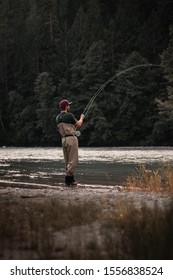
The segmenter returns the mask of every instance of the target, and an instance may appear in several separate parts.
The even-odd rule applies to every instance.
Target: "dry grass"
[[[105,211],[105,207],[109,210],[108,202],[100,208],[97,204],[86,202],[84,204],[76,205],[69,204],[65,206],[56,200],[47,201],[20,205],[8,205],[1,211],[0,226],[0,239],[1,259],[6,250],[31,250],[37,253],[38,259],[52,259],[56,258],[56,250],[54,242],[53,234],[63,229],[66,231],[74,226],[89,225],[96,221],[100,223],[100,231],[99,235],[102,236],[102,244],[100,248],[97,242],[99,236],[95,234],[92,239],[81,252],[78,248],[71,251],[71,259],[164,259],[173,259],[173,207],[162,209],[156,204],[154,209],[143,204],[139,210],[132,204],[120,201],[111,206],[111,211]],[[83,232],[82,238],[84,243],[89,232]],[[78,240],[78,231],[75,237]]]
[[[164,192],[173,193],[173,168],[172,166],[168,166],[155,170],[148,170],[144,167],[146,166],[142,166],[132,175],[127,177],[123,184],[123,185],[127,190],[138,191],[140,190],[150,192]]]
[[[53,240],[53,233],[59,230],[68,229],[74,226],[78,225],[82,225],[90,223],[95,220],[96,220],[98,211],[97,207],[95,204],[87,202],[83,204],[79,205],[69,203],[66,205],[61,204],[58,200],[53,199],[37,203],[25,203],[17,205],[12,204],[3,205],[1,212],[0,221],[0,251],[3,256],[4,249],[14,250],[19,249],[32,250],[36,251],[40,259],[50,258],[52,251],[54,247]]]
[[[107,256],[108,259],[173,259],[173,238],[172,240],[173,232],[173,205],[169,208],[160,208],[156,203],[154,208],[151,208],[143,204],[139,210],[133,204],[129,205],[124,202],[125,201],[120,201],[116,208],[114,213],[105,217],[102,225],[104,229],[105,233],[105,241],[108,255]]]

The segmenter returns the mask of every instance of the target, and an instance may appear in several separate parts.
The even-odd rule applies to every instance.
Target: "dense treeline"
[[[65,98],[73,101],[72,112],[78,117],[100,86],[117,72],[139,64],[160,64],[164,67],[152,67],[138,68],[121,75],[106,86],[96,99],[92,106],[81,130],[82,134],[80,138],[81,145],[103,146],[146,145],[172,145],[173,129],[173,91],[172,87],[173,75],[173,24],[173,2],[168,0],[49,0],[0,0],[0,145],[32,146],[37,145],[60,145],[60,140],[56,129],[55,118],[59,112],[58,105],[60,99]]]

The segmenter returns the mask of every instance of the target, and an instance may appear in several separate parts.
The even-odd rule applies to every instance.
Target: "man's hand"
[[[80,127],[82,124],[85,116],[83,115],[85,114],[81,114],[80,117],[79,121],[77,121],[75,125],[78,127]]]
[[[80,119],[84,120],[85,115],[83,114],[81,114]]]

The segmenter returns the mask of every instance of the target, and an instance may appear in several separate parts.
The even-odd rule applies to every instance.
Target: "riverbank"
[[[21,223],[19,226],[15,225],[16,239],[12,237],[12,243],[7,242],[11,237],[12,232],[10,230],[7,237],[4,233],[4,240],[1,239],[1,252],[0,259],[86,259],[99,258],[104,259],[111,258],[111,243],[110,239],[113,233],[118,237],[120,233],[113,225],[112,218],[117,212],[120,216],[127,215],[131,208],[140,209],[145,206],[151,209],[157,208],[162,210],[169,209],[171,202],[171,198],[168,194],[147,192],[135,192],[125,191],[122,187],[118,186],[82,185],[74,188],[67,188],[60,184],[56,186],[38,185],[24,183],[19,185],[15,182],[10,183],[6,181],[1,181],[0,188],[1,220],[7,208],[9,214],[5,223],[9,223],[8,228],[15,223]],[[53,224],[57,223],[55,228],[46,217],[50,217],[52,212],[56,212],[56,216],[51,217]],[[119,257],[124,258],[119,252]],[[69,212],[70,217],[65,216]],[[34,234],[33,229],[38,230]],[[58,213],[62,213],[60,218]]]
[[[161,167],[172,164],[173,154],[173,147],[164,148],[160,147],[150,148],[79,148],[80,160],[75,177],[80,183],[77,188],[67,188],[63,186],[64,176],[64,162],[61,148],[13,148],[0,149],[0,204],[1,208],[0,223],[0,259],[127,259],[131,258],[142,259],[169,259],[171,255],[173,225],[172,220],[171,195],[173,188],[172,171],[163,173]],[[121,187],[124,180],[133,174],[140,166],[144,166],[136,176],[129,177],[125,188]]]
[[[77,187],[66,187],[62,184],[58,184],[57,186],[52,186],[41,184],[34,184],[23,182],[12,182],[1,180],[0,183],[0,201],[18,201],[19,203],[25,200],[36,201],[55,198],[59,199],[65,203],[70,202],[74,203],[90,201],[93,202],[97,202],[101,204],[103,200],[108,199],[109,203],[121,200],[125,200],[127,202],[133,202],[136,206],[140,206],[141,203],[145,203],[149,206],[153,207],[157,203],[161,207],[166,207],[169,203],[171,198],[169,194],[144,191],[132,191],[126,190],[121,186],[111,186],[79,184]]]

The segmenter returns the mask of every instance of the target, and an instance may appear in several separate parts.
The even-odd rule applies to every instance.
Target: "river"
[[[132,147],[110,148],[91,148],[79,148],[79,162],[76,171],[76,178],[81,184],[88,185],[110,186],[121,185],[124,179],[128,176],[134,173],[142,164],[148,169],[154,169],[164,165],[173,163],[173,147]],[[34,185],[42,186],[40,185],[55,186],[61,184],[64,180],[64,163],[62,151],[61,147],[41,148],[39,147],[29,148],[1,147],[0,150],[0,184],[4,182],[14,183],[19,185],[23,183],[27,186]]]

